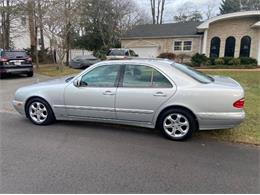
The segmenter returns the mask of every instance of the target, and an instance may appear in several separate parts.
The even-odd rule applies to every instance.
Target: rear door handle
[[[162,92],[157,92],[152,96],[161,97],[166,97],[167,95]]]
[[[116,94],[110,91],[106,91],[102,93],[104,94],[102,95],[114,95]]]

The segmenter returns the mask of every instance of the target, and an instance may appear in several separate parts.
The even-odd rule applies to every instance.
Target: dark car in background
[[[94,56],[92,55],[86,55],[82,56],[77,56],[70,61],[70,65],[68,65],[72,68],[86,68],[98,62],[100,62],[100,60]]]
[[[124,48],[110,48],[108,52],[106,58],[108,60],[117,60],[128,59],[136,57],[138,57],[138,56],[133,50]]]
[[[13,74],[25,74],[29,77],[32,77],[33,75],[33,71],[32,58],[24,51],[9,50],[7,51],[0,51],[0,78],[2,78],[8,75]]]

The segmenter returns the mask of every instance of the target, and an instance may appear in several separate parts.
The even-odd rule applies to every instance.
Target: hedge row
[[[198,54],[193,55],[191,59],[191,62],[193,66],[204,66],[202,65],[210,66],[214,65],[218,66],[222,65],[229,66],[238,66],[242,65],[243,66],[247,65],[252,66],[256,66],[257,64],[257,60],[253,58],[247,57],[236,58],[230,57],[213,58],[209,58],[204,55],[206,54],[200,54],[196,53]]]

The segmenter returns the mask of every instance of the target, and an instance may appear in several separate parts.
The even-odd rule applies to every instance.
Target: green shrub
[[[247,57],[241,57],[240,60],[241,60],[241,64],[246,65],[257,65],[257,60],[253,58]]]
[[[220,58],[224,60],[224,64],[227,65],[230,63],[228,62],[234,58],[232,57],[221,57],[223,58]]]
[[[209,59],[208,57],[207,65],[211,66],[209,65],[215,65],[215,60],[218,58],[214,57],[210,57]]]
[[[191,61],[193,65],[193,66],[197,66],[206,65],[207,61],[208,61],[208,57],[204,54],[202,54],[196,53],[196,54],[192,56]]]
[[[162,58],[166,59],[175,60],[176,59],[176,55],[174,53],[166,52],[167,53],[162,53],[156,58]]]
[[[104,47],[98,50],[95,50],[93,53],[94,56],[102,60],[106,60],[106,56],[108,51],[108,49]]]
[[[229,60],[227,64],[230,65],[240,65],[240,63],[241,63],[239,58],[233,58]]]
[[[214,64],[217,65],[224,65],[225,64],[225,60],[222,58],[217,58],[214,60]]]

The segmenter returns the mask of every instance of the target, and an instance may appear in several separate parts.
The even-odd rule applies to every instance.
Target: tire
[[[32,70],[31,72],[29,72],[27,73],[27,77],[33,77],[34,73]]]
[[[26,105],[26,114],[27,118],[29,118],[31,122],[37,125],[48,125],[54,122],[55,121],[55,117],[53,112],[49,104],[44,100],[40,98],[34,98],[30,100],[29,101]]]
[[[188,139],[192,137],[192,134],[198,129],[196,120],[193,115],[189,111],[182,109],[177,108],[173,108],[166,111],[162,114],[159,117],[157,125],[163,135],[167,138],[171,140],[178,141],[183,141]]]
[[[7,77],[8,76],[4,73],[1,73],[0,75],[0,79],[3,79]]]

